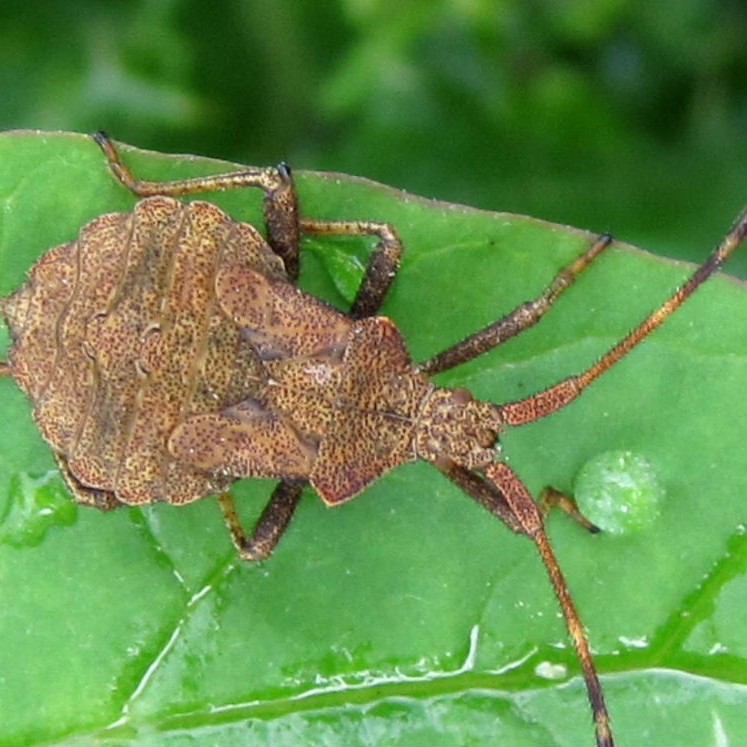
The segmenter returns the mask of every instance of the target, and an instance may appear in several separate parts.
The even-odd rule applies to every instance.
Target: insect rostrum
[[[48,252],[31,271],[29,282],[2,302],[14,343],[4,372],[14,377],[32,400],[36,421],[50,444],[76,501],[105,509],[157,501],[184,503],[218,492],[233,539],[244,558],[267,558],[288,524],[307,481],[329,505],[349,500],[387,470],[418,457],[427,460],[516,532],[532,538],[545,561],[584,669],[600,744],[613,744],[607,713],[582,628],[544,530],[544,516],[516,474],[501,460],[497,440],[504,428],[531,422],[564,407],[651,331],[724,261],[744,236],[747,218],[743,215],[725,241],[681,290],[592,367],[538,394],[505,405],[476,401],[466,390],[436,388],[429,376],[474,358],[536,323],[565,289],[611,242],[604,236],[557,276],[543,295],[454,346],[425,361],[413,364],[394,322],[376,314],[395,275],[402,249],[395,227],[370,221],[326,222],[300,216],[290,171],[284,166],[169,183],[141,182],[132,176],[105,135],[96,136],[119,180],[142,198],[132,213],[104,215],[84,228],[77,240]],[[372,234],[379,242],[350,312],[345,314],[296,288],[300,234]],[[209,202],[181,203],[176,196],[251,185],[264,190],[267,241],[253,226],[235,221]],[[253,532],[247,538],[238,523],[228,489],[232,481],[247,476],[277,477],[281,481]]]

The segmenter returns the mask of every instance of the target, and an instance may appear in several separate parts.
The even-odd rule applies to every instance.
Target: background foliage
[[[252,163],[273,163],[284,158],[298,168],[334,170],[363,175],[422,194],[489,208],[523,213],[617,235],[643,247],[696,258],[718,237],[747,194],[747,47],[744,43],[747,7],[741,0],[697,0],[645,4],[606,0],[526,3],[516,0],[233,0],[208,4],[199,0],[132,0],[126,3],[101,3],[96,0],[51,0],[33,8],[18,0],[5,0],[0,6],[0,127],[54,128],[87,131],[104,127],[120,140],[159,150],[204,154]]]

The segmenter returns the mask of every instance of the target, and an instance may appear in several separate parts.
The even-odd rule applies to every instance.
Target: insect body
[[[331,222],[300,218],[290,171],[284,166],[167,183],[136,181],[105,135],[95,136],[117,178],[142,199],[131,213],[103,215],[84,228],[77,240],[48,252],[31,270],[27,284],[0,302],[14,342],[3,372],[12,375],[32,400],[36,419],[76,500],[102,509],[160,501],[183,504],[217,492],[234,541],[244,559],[267,558],[286,529],[307,481],[330,506],[348,500],[389,469],[415,459],[426,459],[513,530],[533,540],[546,564],[584,670],[599,745],[613,745],[606,707],[582,627],[544,529],[544,515],[511,467],[500,461],[498,438],[504,428],[532,422],[565,406],[670,315],[734,250],[747,232],[747,214],[743,214],[722,244],[672,297],[587,370],[526,399],[500,405],[475,400],[466,390],[439,388],[430,381],[431,375],[472,359],[538,322],[556,299],[611,242],[604,236],[557,276],[540,297],[424,362],[414,364],[394,323],[377,312],[396,273],[403,247],[393,226],[369,221]],[[379,239],[350,312],[346,314],[297,289],[299,235],[370,234]],[[250,224],[236,222],[209,202],[180,203],[177,196],[247,185],[264,190],[267,240]],[[281,480],[252,533],[247,537],[239,524],[228,488],[233,481],[246,476],[274,477]],[[583,522],[570,500],[549,488],[542,504],[559,503]]]

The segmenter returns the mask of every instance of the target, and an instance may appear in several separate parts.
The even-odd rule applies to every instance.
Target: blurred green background
[[[81,130],[106,129],[116,138],[145,148],[202,154],[258,164],[287,160],[297,168],[343,171],[369,177],[428,196],[531,215],[601,231],[668,255],[698,258],[715,242],[747,196],[747,4],[740,0],[681,0],[675,3],[631,3],[620,0],[328,0],[224,0],[134,0],[113,3],[90,0],[50,0],[33,6],[22,0],[4,0],[0,6],[0,126]],[[741,257],[731,268],[747,276],[747,259]]]

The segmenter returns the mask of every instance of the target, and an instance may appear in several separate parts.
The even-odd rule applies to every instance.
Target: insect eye
[[[474,399],[471,393],[465,388],[461,387],[456,387],[452,392],[452,398],[455,404],[466,405]]]

